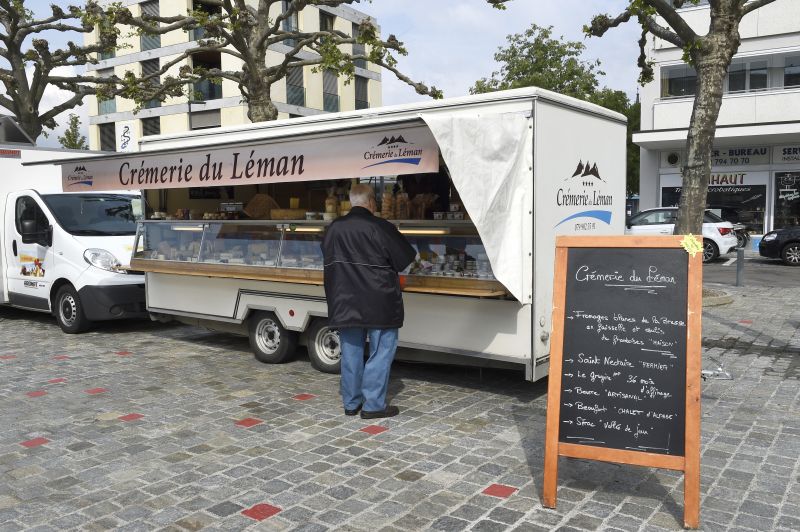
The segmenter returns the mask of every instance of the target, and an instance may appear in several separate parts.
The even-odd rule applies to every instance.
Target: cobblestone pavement
[[[63,336],[50,318],[2,308],[0,326],[0,530],[201,530],[467,530],[680,530],[683,498],[681,474],[669,471],[565,459],[560,462],[558,510],[543,509],[540,502],[547,383],[526,383],[521,373],[396,363],[390,393],[403,411],[399,417],[374,423],[343,416],[338,394],[338,377],[315,372],[302,354],[296,362],[275,366],[260,365],[249,353],[246,339],[185,327],[146,323],[110,324],[82,336]],[[800,530],[800,304],[800,289],[739,289],[727,287],[735,302],[704,310],[705,368],[721,363],[734,380],[707,380],[703,387],[702,527],[707,530]]]

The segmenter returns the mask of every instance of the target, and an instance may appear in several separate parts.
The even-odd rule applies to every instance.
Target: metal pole
[[[735,286],[742,286],[742,282],[744,265],[744,248],[738,248],[737,251],[736,280]]]

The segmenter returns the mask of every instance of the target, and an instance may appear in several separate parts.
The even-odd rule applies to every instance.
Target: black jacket
[[[327,301],[329,326],[339,328],[351,327],[372,328],[399,328],[403,325],[404,313],[398,273],[406,268],[415,258],[416,252],[393,224],[373,215],[365,208],[353,207],[349,214],[334,221],[328,226],[322,241],[322,250],[324,258],[324,284]]]

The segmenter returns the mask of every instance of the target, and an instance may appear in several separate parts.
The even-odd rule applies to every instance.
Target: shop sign
[[[795,145],[783,146],[775,146],[773,152],[773,161],[776,163],[800,163],[800,143]]]
[[[65,191],[184,188],[322,180],[439,172],[439,150],[432,134],[426,126],[414,126],[381,131],[302,140],[242,143],[236,146],[214,149],[198,149],[194,147],[181,151],[162,154],[141,152],[62,165],[62,186]]]
[[[21,151],[16,149],[0,149],[0,158],[12,158],[17,159],[21,158]]]
[[[712,172],[709,178],[708,187],[733,187],[747,185],[765,185],[768,179],[768,172]],[[661,187],[682,187],[682,176],[679,174],[661,175]]]
[[[770,151],[768,147],[732,147],[728,148],[716,148],[712,150],[712,166],[733,166],[746,165],[769,164],[770,160]]]

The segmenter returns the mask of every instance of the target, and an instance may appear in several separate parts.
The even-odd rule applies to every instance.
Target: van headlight
[[[767,234],[761,239],[764,241],[771,241],[776,239],[777,237],[777,233],[773,232],[771,232]]]
[[[85,251],[83,256],[86,262],[91,265],[100,269],[114,272],[118,272],[121,265],[115,256],[107,250],[94,248],[90,248]]]

